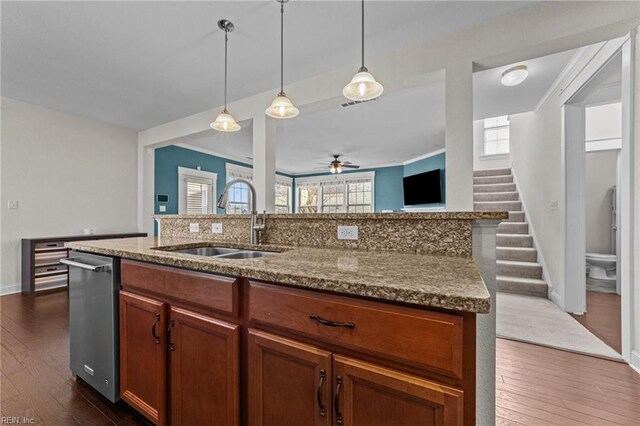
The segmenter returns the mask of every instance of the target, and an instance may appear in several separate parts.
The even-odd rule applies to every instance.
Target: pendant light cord
[[[284,64],[283,55],[284,50],[283,43],[284,35],[283,37],[284,29],[284,3],[285,2],[281,1],[281,87],[280,96],[284,96],[283,83],[283,74]]]
[[[364,12],[364,0],[362,0],[361,3],[361,20],[362,18],[361,27],[362,32],[361,47],[362,51],[361,54],[362,58],[362,62],[361,71],[365,71],[367,70],[365,66],[364,55],[364,47],[365,49],[364,42],[364,27],[365,23]]]
[[[229,29],[225,28],[225,60],[224,81],[224,112],[227,112],[227,64],[228,58],[227,60],[228,54],[227,55],[228,34],[228,30]]]

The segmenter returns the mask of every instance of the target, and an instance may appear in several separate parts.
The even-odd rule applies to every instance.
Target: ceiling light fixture
[[[210,125],[212,129],[223,132],[232,132],[239,131],[241,127],[227,110],[227,59],[228,33],[233,31],[234,27],[233,23],[225,19],[218,20],[218,27],[225,31],[225,58],[224,81],[224,106],[223,110]]]
[[[294,105],[292,101],[285,95],[283,88],[283,48],[284,28],[284,4],[289,0],[275,0],[281,4],[281,72],[281,89],[277,96],[266,110],[265,113],[269,116],[278,119],[282,119],[293,118],[299,114],[299,110]]]
[[[362,64],[356,75],[352,79],[343,89],[343,95],[348,99],[356,101],[364,101],[373,99],[379,97],[384,91],[383,85],[376,81],[372,74],[369,73],[364,63],[364,0],[361,3],[362,29],[362,36],[361,40],[362,46]]]
[[[528,74],[528,69],[526,65],[519,65],[513,67],[506,70],[502,73],[501,83],[506,86],[515,86],[520,84],[527,78]]]

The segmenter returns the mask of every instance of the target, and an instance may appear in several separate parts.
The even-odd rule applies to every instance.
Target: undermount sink
[[[215,257],[226,259],[247,259],[263,257],[277,254],[276,252],[272,252],[256,250],[247,250],[230,248],[220,247],[195,247],[193,248],[189,248],[170,250],[168,251],[179,253],[202,256]]]
[[[194,248],[190,248],[171,250],[169,251],[180,253],[196,255],[203,256],[217,256],[222,255],[239,252],[241,250],[232,248],[214,247],[196,247]]]
[[[244,251],[240,251],[233,253],[217,256],[224,259],[246,259],[263,257],[278,254],[274,252],[257,251],[251,250],[246,250]]]

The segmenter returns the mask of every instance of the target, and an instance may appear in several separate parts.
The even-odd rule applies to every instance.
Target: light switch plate
[[[193,233],[198,233],[199,231],[199,224],[197,223],[191,223],[190,226],[190,232]]]
[[[8,209],[18,209],[18,200],[8,200]]]
[[[222,234],[223,232],[223,227],[222,223],[212,223],[212,225],[211,232],[217,234]]]
[[[343,226],[339,225],[337,228],[337,238],[340,240],[358,240],[358,226]]]

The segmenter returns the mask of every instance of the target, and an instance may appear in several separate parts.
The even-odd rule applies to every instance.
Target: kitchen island
[[[309,247],[269,243],[253,247],[241,241],[223,243],[172,234],[164,237],[70,243],[72,249],[121,258],[120,327],[120,390],[124,400],[156,424],[290,425],[414,425],[419,418],[426,424],[476,424],[476,315],[490,312],[491,298],[472,256],[458,256],[401,251],[359,249],[324,246]],[[275,254],[246,259],[229,259],[176,252],[179,249],[210,246],[267,251]],[[471,248],[458,250],[470,254]]]

